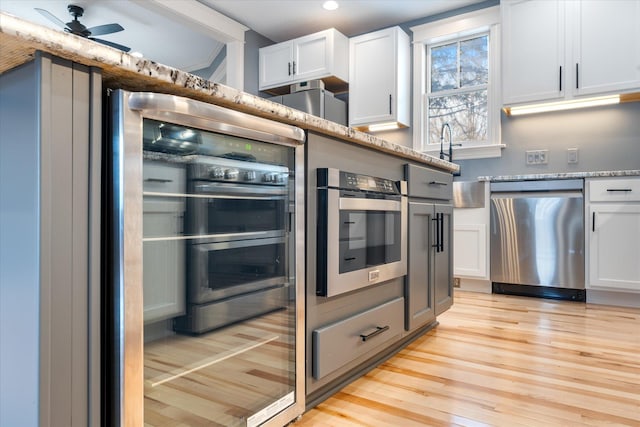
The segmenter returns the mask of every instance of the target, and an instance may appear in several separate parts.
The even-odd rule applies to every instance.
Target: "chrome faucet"
[[[440,140],[441,144],[440,151],[440,159],[444,159],[446,155],[447,156],[448,156],[448,160],[451,161],[452,159],[452,144],[451,146],[452,138],[452,132],[449,123],[444,123],[441,129],[441,135]],[[443,149],[444,134],[445,128],[448,129],[449,141],[449,151],[448,155],[445,153]]]
[[[441,135],[440,139],[441,145],[439,158],[444,160],[446,155],[448,161],[452,163],[453,147],[454,145],[459,146],[463,144],[452,144],[452,131],[449,123],[444,123],[441,129]],[[445,127],[448,131],[449,139],[449,147],[448,154],[444,152],[443,145],[444,139],[444,135]]]

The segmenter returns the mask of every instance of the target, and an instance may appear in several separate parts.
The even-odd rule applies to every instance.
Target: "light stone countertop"
[[[31,60],[37,49],[82,64],[102,69],[104,85],[111,88],[120,88],[131,91],[159,92],[186,97],[226,107],[293,125],[404,158],[409,159],[449,172],[457,172],[460,166],[388,141],[383,139],[282,105],[235,89],[221,84],[211,82],[183,71],[142,58],[136,58],[119,50],[67,33],[51,29],[16,17],[5,13],[0,13],[0,74]]]
[[[556,179],[572,179],[591,178],[614,177],[627,177],[640,176],[640,170],[620,170],[618,171],[605,171],[583,172],[554,173],[538,174],[509,175],[495,176],[482,176],[478,177],[478,181],[488,181],[492,182],[505,181],[547,180]]]

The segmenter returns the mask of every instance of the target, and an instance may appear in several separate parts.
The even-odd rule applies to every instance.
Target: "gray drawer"
[[[313,377],[319,379],[336,370],[365,353],[374,354],[374,350],[403,332],[404,298],[399,297],[384,304],[338,322],[313,331]]]
[[[405,178],[407,181],[409,197],[417,197],[433,199],[447,200],[451,200],[453,196],[453,187],[452,189],[453,178],[452,174],[410,164],[405,164]]]

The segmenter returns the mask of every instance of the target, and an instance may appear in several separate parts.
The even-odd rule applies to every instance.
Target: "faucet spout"
[[[441,135],[440,140],[441,144],[440,151],[440,156],[439,158],[444,160],[445,156],[449,157],[448,158],[448,162],[452,160],[452,132],[449,123],[444,123],[441,129]],[[444,140],[444,134],[446,128],[448,130],[449,142],[449,152],[448,154],[444,152],[443,146]]]

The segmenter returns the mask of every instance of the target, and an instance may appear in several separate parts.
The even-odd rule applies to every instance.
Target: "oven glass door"
[[[243,189],[194,181],[190,176],[190,153],[170,152],[162,154],[147,151],[143,153],[142,184],[143,305],[127,308],[144,312],[144,425],[195,425],[256,426],[270,419],[280,410],[294,405],[300,398],[296,381],[296,330],[295,253],[290,253],[290,246],[295,246],[296,230],[291,228],[292,206],[288,184],[264,190],[261,185],[245,185]],[[295,172],[293,147],[237,139],[233,142],[242,147],[251,146],[255,152],[267,152],[275,159],[291,159],[276,165]],[[230,137],[171,124],[174,136],[195,131],[202,144],[220,141]]]
[[[401,215],[399,211],[347,210],[340,210],[339,241],[339,274],[390,263],[400,261],[401,257]]]

